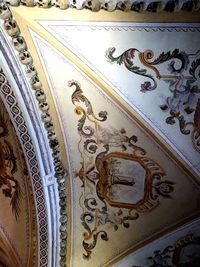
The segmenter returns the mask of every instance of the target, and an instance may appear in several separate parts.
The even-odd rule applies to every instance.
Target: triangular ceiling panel
[[[169,156],[131,117],[100,88],[84,74],[70,61],[31,30],[31,34],[47,77],[55,103],[62,128],[69,160],[71,185],[67,192],[71,194],[71,244],[68,243],[68,252],[71,245],[71,266],[109,266],[110,262],[117,261],[144,242],[148,242],[150,238],[156,238],[158,234],[162,234],[174,228],[197,215],[199,210],[199,191],[189,175],[185,174]]]
[[[198,175],[200,174],[199,139],[199,134],[196,128],[194,116],[199,94],[199,83],[198,72],[200,56],[199,50],[200,24],[185,24],[125,23],[97,22],[40,21],[38,22],[63,44],[75,54],[93,70],[100,76],[141,116],[173,149]]]

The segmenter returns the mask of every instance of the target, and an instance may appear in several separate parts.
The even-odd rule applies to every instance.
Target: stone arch
[[[60,224],[58,187],[54,173],[54,168],[53,159],[49,142],[40,114],[22,69],[18,62],[14,53],[10,46],[4,33],[0,31],[1,44],[0,45],[0,97],[6,108],[21,144],[26,161],[32,186],[35,203],[38,245],[35,266],[45,267],[48,266],[59,266],[59,230]]]

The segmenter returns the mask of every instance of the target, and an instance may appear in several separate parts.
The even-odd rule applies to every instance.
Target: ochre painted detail
[[[165,172],[159,164],[147,156],[145,149],[137,145],[138,137],[134,135],[130,136],[126,136],[126,129],[123,128],[119,130],[114,128],[110,125],[109,127],[104,127],[101,123],[107,120],[108,115],[107,111],[100,111],[97,116],[93,111],[93,107],[89,100],[84,94],[79,83],[75,81],[69,81],[69,86],[75,86],[76,89],[72,95],[72,102],[75,106],[74,113],[81,117],[78,121],[77,130],[80,137],[78,144],[78,148],[82,161],[80,162],[81,168],[77,171],[76,176],[82,181],[82,192],[80,193],[79,204],[82,210],[81,219],[81,223],[85,229],[82,244],[86,252],[82,255],[86,259],[90,259],[92,251],[95,247],[99,238],[105,241],[109,240],[108,233],[101,227],[109,222],[117,232],[120,226],[128,228],[131,220],[137,220],[142,213],[152,212],[160,203],[160,197],[169,198],[174,189],[174,182],[161,179],[165,176]]]
[[[160,104],[160,109],[164,112],[169,111],[169,115],[165,121],[167,124],[172,125],[178,121],[180,132],[185,135],[190,135],[193,146],[200,153],[200,140],[199,119],[200,121],[199,112],[199,101],[198,97],[200,92],[199,75],[198,71],[200,66],[200,50],[194,53],[187,53],[178,49],[174,49],[173,51],[163,52],[156,58],[154,60],[154,54],[152,50],[147,50],[142,52],[135,48],[130,48],[117,57],[113,56],[116,49],[113,47],[106,52],[106,56],[111,63],[115,62],[120,65],[124,65],[128,71],[146,78],[148,80],[141,84],[140,92],[145,93],[157,89],[157,84],[156,80],[163,80],[169,84],[169,96],[166,98],[164,103]],[[165,63],[167,63],[167,74],[161,72],[160,67]],[[136,56],[139,59],[141,66],[137,66],[134,61]],[[148,70],[152,70],[155,75],[150,74]]]

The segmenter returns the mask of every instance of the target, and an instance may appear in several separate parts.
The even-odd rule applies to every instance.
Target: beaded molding
[[[144,12],[159,12],[161,11],[176,12],[181,10],[186,11],[198,11],[200,8],[200,0],[162,0],[158,1],[152,0],[145,0],[141,1],[131,0],[8,0],[5,2],[12,6],[16,6],[23,5],[30,7],[39,6],[37,7],[49,8],[53,6],[63,9],[72,8],[81,9],[85,8],[94,11],[98,11],[102,9],[109,11],[120,10],[127,12],[127,11]]]
[[[41,118],[44,124],[47,134],[49,142],[49,146],[52,152],[53,162],[54,166],[55,176],[57,180],[59,195],[60,217],[59,219],[60,223],[60,245],[59,250],[60,260],[59,262],[61,267],[66,267],[67,241],[67,227],[66,196],[65,180],[66,178],[67,172],[64,168],[62,163],[61,158],[58,139],[57,139],[51,115],[50,116],[49,106],[47,102],[46,97],[39,78],[38,73],[33,63],[33,59],[31,55],[28,50],[25,40],[21,34],[19,27],[13,17],[8,4],[4,0],[0,0],[0,19],[2,19],[4,27],[7,33],[12,39],[12,44],[17,52],[19,60],[23,66],[25,64],[25,69],[27,76],[30,80],[30,84],[32,88],[35,92],[35,96],[38,103],[39,108],[41,112]]]

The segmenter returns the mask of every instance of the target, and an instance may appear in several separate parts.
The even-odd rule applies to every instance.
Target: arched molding
[[[42,161],[42,157],[46,152],[46,157],[51,163],[53,167],[52,170],[55,174],[54,177],[56,177],[58,192],[49,187],[49,179],[47,174],[46,178],[43,177],[44,173],[40,170],[43,180],[44,190],[46,190],[44,195],[46,198],[47,212],[48,216],[47,221],[51,221],[53,227],[52,229],[48,228],[48,235],[49,240],[46,242],[45,249],[40,250],[40,256],[44,259],[40,261],[41,266],[66,266],[67,242],[67,226],[66,203],[66,189],[65,187],[66,173],[61,160],[59,145],[52,119],[50,112],[50,108],[47,102],[45,94],[31,55],[28,50],[26,43],[21,33],[16,21],[15,21],[8,5],[5,1],[1,1],[0,24],[1,32],[4,37],[4,41],[5,47],[3,52],[8,51],[7,58],[9,58],[10,53],[14,56],[10,61],[14,60],[21,71],[18,77],[19,82],[24,76],[24,84],[28,85],[26,90],[19,89],[15,91],[17,99],[20,102],[18,106],[24,106],[24,116],[27,116],[25,120],[29,128],[32,121],[32,126],[30,133],[35,135],[32,140],[37,153],[38,167],[44,167],[44,162]],[[39,145],[36,135],[39,129],[41,131],[39,135],[43,133],[42,137],[42,141]],[[41,228],[43,228],[43,218],[38,216]],[[46,143],[43,153],[39,153],[42,144]],[[57,203],[54,202],[59,192],[59,210]],[[12,103],[8,109],[14,120],[17,116],[13,116],[11,111]],[[45,239],[45,233],[42,239],[40,236],[39,246]],[[38,123],[35,129],[34,128],[35,117]],[[50,210],[50,205],[54,209],[55,213]],[[34,97],[30,89],[31,88],[35,92]],[[48,247],[48,259],[45,255]],[[39,233],[43,234],[42,230],[38,230]],[[11,98],[3,96],[7,100]],[[50,185],[52,180],[50,177]],[[22,133],[19,130],[19,135]],[[26,98],[28,95],[28,102]],[[34,111],[36,112],[33,117]],[[49,249],[54,251],[50,252]],[[9,106],[8,103],[5,105]],[[38,130],[38,125],[40,125]],[[30,108],[31,105],[32,111]],[[50,238],[51,235],[52,241]]]
[[[4,69],[0,68],[0,96],[5,105],[20,141],[24,152],[31,180],[36,209],[37,224],[38,254],[35,258],[38,259],[34,266],[46,267],[47,266],[53,266],[57,267],[59,264],[60,243],[59,232],[60,222],[58,189],[56,179],[54,173],[54,164],[47,134],[45,128],[41,119],[41,115],[35,99],[21,67],[9,43],[8,39],[2,31],[0,31],[0,37],[1,41],[0,50],[0,65]]]
[[[47,204],[45,198],[44,181],[41,180],[43,176],[39,168],[38,161],[38,156],[33,145],[33,141],[27,126],[26,121],[21,110],[21,104],[18,103],[16,96],[9,83],[3,69],[0,69],[0,78],[1,82],[0,87],[0,95],[10,116],[10,118],[15,128],[17,134],[21,143],[25,156],[30,176],[35,200],[37,219],[37,232],[39,244],[38,249],[38,262],[39,266],[47,266],[48,261],[48,245],[49,241],[48,226],[48,211]],[[37,266],[37,263],[34,264]]]

